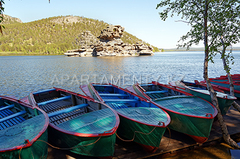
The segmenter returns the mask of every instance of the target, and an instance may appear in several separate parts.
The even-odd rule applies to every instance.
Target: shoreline
[[[65,55],[63,54],[52,54],[38,53],[29,53],[15,52],[0,52],[0,56],[47,56],[51,55],[49,56],[54,55]]]

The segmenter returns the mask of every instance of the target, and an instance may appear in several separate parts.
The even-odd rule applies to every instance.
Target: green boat
[[[49,140],[52,145],[58,147],[61,149],[68,150],[74,153],[81,155],[95,157],[112,157],[114,153],[114,148],[116,139],[116,135],[115,133],[119,125],[119,117],[115,111],[106,105],[102,103],[98,102],[91,98],[73,92],[58,88],[52,88],[54,89],[45,90],[32,93],[28,96],[28,101],[33,105],[37,106],[47,113],[49,117],[50,122],[49,127]]]
[[[164,110],[169,114],[171,118],[171,122],[168,127],[173,130],[186,134],[194,139],[197,143],[204,143],[208,138],[210,134],[211,129],[214,118],[217,114],[216,108],[206,101],[197,97],[195,97],[188,93],[180,90],[175,89],[175,88],[168,85],[161,84],[157,82],[153,82],[148,84],[136,84],[126,89],[151,101]]]
[[[48,138],[48,134],[47,130],[49,122],[49,119],[45,112],[36,107],[32,107],[32,106],[28,104],[10,97],[0,96],[0,159],[14,159],[18,158],[25,159],[47,158],[48,150],[48,144],[47,146]]]
[[[84,85],[80,86],[84,93],[89,96],[95,99],[105,103],[112,108],[119,114],[120,118],[120,124],[119,128],[117,132],[121,139],[123,139],[136,142],[149,152],[153,152],[157,150],[160,144],[163,135],[166,129],[170,122],[170,118],[168,114],[163,110],[158,107],[154,104],[136,95],[134,95],[130,92],[126,90],[116,86],[110,84],[108,85],[96,84]]]
[[[179,89],[183,91],[187,92],[195,96],[197,96],[206,100],[210,102],[211,102],[211,99],[209,91],[201,87],[195,86],[194,83],[187,82],[181,81],[183,82],[177,81],[170,83],[173,86],[177,86],[177,89]],[[218,101],[219,106],[222,115],[226,115],[226,114],[234,101],[234,100],[238,99],[237,98],[228,94],[221,92],[215,92],[218,94],[216,94]]]

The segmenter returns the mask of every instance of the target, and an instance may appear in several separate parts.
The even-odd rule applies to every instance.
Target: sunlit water
[[[1,70],[0,75],[0,88],[1,86],[0,94],[15,96],[19,98],[26,96],[31,92],[54,87],[59,87],[81,93],[79,86],[81,84],[85,84],[89,82],[93,82],[106,83],[110,82],[118,85],[124,87],[131,85],[135,82],[144,83],[156,80],[163,83],[167,83],[172,80],[178,80],[183,78],[188,81],[199,80],[203,80],[203,66],[204,56],[203,52],[167,52],[163,53],[157,53],[153,56],[129,57],[87,57],[83,58],[79,57],[51,56],[0,56],[0,66]],[[214,64],[209,63],[209,77],[215,77],[226,74],[223,68],[221,59],[216,56]],[[240,73],[240,52],[238,51],[233,53],[235,60],[235,64],[231,66],[232,68],[231,73],[233,74]]]
[[[156,80],[163,83],[167,83],[172,80],[179,80],[183,78],[187,81],[199,80],[203,80],[203,66],[204,56],[203,52],[167,52],[163,53],[157,53],[153,56],[129,57],[88,57],[84,58],[78,57],[52,56],[0,56],[0,94],[3,95],[13,96],[20,98],[27,96],[31,92],[56,87],[62,88],[80,93],[79,85],[88,83],[89,82],[102,82],[106,83],[110,82],[118,85],[124,87],[131,85],[135,82],[144,83]],[[228,157],[226,158],[231,158],[231,153],[234,158],[240,158],[239,150],[232,150],[224,148],[215,147],[210,150],[216,153],[211,154],[209,147],[206,149],[202,149],[202,151],[195,150],[188,153],[188,158],[195,154],[196,154],[194,158],[218,158],[219,154],[223,158]],[[215,59],[215,64],[209,63],[209,77],[214,77],[226,74],[223,68],[222,62],[218,55]],[[240,51],[235,51],[233,54],[235,58],[235,64],[231,66],[231,74],[240,74]],[[209,154],[209,157],[201,155],[205,154]],[[181,158],[186,158],[185,153]],[[179,154],[178,156],[174,158],[179,158]]]

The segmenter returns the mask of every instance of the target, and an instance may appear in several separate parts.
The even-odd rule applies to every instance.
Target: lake
[[[203,52],[164,52],[162,53],[157,53],[153,56],[127,57],[66,57],[62,55],[58,56],[0,56],[0,66],[1,70],[0,75],[0,88],[1,86],[0,94],[5,95],[16,96],[18,99],[26,96],[31,92],[54,87],[58,87],[81,93],[79,86],[81,84],[85,84],[89,82],[108,83],[110,82],[119,86],[124,87],[131,85],[136,82],[141,83],[145,83],[153,80],[168,84],[169,81],[183,79],[187,81],[199,80],[199,81],[203,80],[203,64],[204,56]],[[209,77],[214,77],[226,74],[223,68],[222,62],[219,56],[214,58],[215,64],[209,63]],[[234,74],[240,73],[240,51],[235,51],[233,54],[235,58],[235,64],[231,66],[231,73]]]
[[[165,83],[174,80],[179,80],[183,79],[187,81],[203,80],[203,66],[204,56],[203,52],[165,52],[161,53],[157,53],[153,56],[129,57],[66,57],[62,55],[58,56],[0,56],[0,88],[0,95],[14,96],[18,98],[22,98],[26,96],[31,92],[37,91],[54,87],[58,87],[80,93],[82,93],[78,86],[81,84],[85,84],[89,82],[110,83],[108,82],[124,87],[131,85],[136,82],[141,83],[149,82],[153,80]],[[209,63],[209,77],[214,77],[226,74],[223,68],[222,62],[219,56],[214,58],[215,64]],[[231,74],[240,74],[240,51],[234,51],[233,53],[235,64],[231,66]],[[215,152],[215,155],[224,154],[226,150],[229,159],[235,152],[239,157],[239,150],[230,151],[229,149],[223,148],[223,150],[217,151],[219,147],[214,147],[210,149]],[[208,157],[206,156],[202,156],[206,150],[202,149],[201,151],[195,150],[187,156],[190,158],[196,153],[196,157]],[[186,158],[183,153],[182,157]],[[180,158],[179,154],[176,158]]]

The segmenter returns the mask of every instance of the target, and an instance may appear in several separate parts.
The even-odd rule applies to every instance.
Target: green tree
[[[184,43],[177,46],[181,47],[185,47],[189,48],[194,44],[198,44],[203,41],[205,48],[205,54],[204,63],[203,76],[207,84],[207,87],[210,93],[213,105],[217,108],[218,112],[219,112],[217,116],[222,130],[224,140],[231,146],[236,148],[240,148],[236,143],[236,142],[231,139],[229,135],[218,105],[218,101],[215,93],[211,85],[208,75],[208,62],[211,61],[213,62],[213,58],[219,50],[218,51],[219,46],[223,46],[224,44],[222,40],[224,36],[229,38],[228,41],[223,48],[230,45],[231,43],[235,43],[239,41],[239,34],[235,34],[235,30],[233,28],[240,26],[238,21],[239,17],[239,0],[201,0],[162,0],[157,6],[157,8],[164,8],[159,14],[161,19],[165,21],[169,15],[172,17],[175,15],[181,16],[181,21],[185,22],[191,26],[190,30],[187,34],[182,36],[179,41]],[[224,53],[225,50],[223,49],[223,53],[221,57],[226,57]],[[232,27],[234,23],[237,24],[236,27]],[[232,13],[235,17],[230,18]],[[224,20],[226,16],[228,20]],[[224,27],[229,29],[224,30]],[[234,8],[231,8],[233,4]],[[223,30],[225,31],[223,34]]]
[[[4,9],[3,4],[4,6],[4,2],[5,1],[1,0],[0,1],[0,31],[3,35],[3,31],[2,30],[4,27],[1,23],[3,20],[3,15]]]

